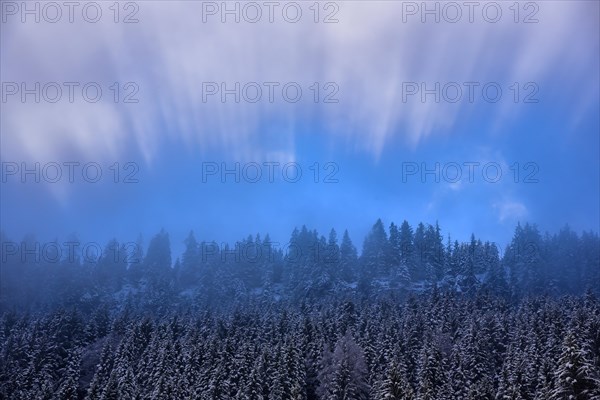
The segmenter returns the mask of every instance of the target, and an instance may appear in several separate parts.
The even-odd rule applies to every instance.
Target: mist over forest
[[[576,233],[566,226],[555,234],[541,234],[535,225],[517,224],[512,241],[502,253],[495,244],[472,237],[469,242],[444,240],[439,225],[384,224],[379,218],[361,244],[361,254],[346,230],[339,236],[333,228],[326,237],[304,226],[294,229],[286,248],[276,248],[267,235],[251,235],[230,246],[197,241],[192,231],[185,240],[185,252],[173,261],[169,234],[163,230],[152,237],[146,249],[111,240],[96,258],[78,252],[72,242],[69,251],[52,253],[30,236],[17,243],[2,237],[0,348],[0,394],[8,399],[362,399],[600,399],[600,242],[597,232]]]
[[[236,308],[248,303],[297,306],[303,303],[322,303],[336,299],[363,301],[389,297],[399,298],[436,289],[471,296],[481,291],[517,302],[524,297],[539,295],[580,295],[589,289],[596,293],[600,288],[600,243],[597,232],[576,233],[566,226],[557,233],[541,233],[535,225],[517,224],[511,243],[504,249],[499,249],[495,243],[483,242],[473,234],[469,242],[460,243],[442,235],[441,226],[419,223],[414,229],[406,220],[398,225],[392,222],[387,228],[379,218],[361,244],[355,244],[347,230],[339,235],[333,228],[325,236],[304,226],[294,229],[287,244],[273,243],[268,234],[254,234],[233,244],[197,241],[192,230],[184,241],[185,251],[173,260],[170,234],[163,230],[153,236],[145,248],[141,236],[137,241],[121,242],[114,238],[102,248],[98,244],[73,241],[37,242],[31,234],[18,243],[2,235],[1,305],[3,310],[44,311],[59,307],[73,307],[88,312],[101,305],[122,309],[127,307],[160,315],[187,308]]]

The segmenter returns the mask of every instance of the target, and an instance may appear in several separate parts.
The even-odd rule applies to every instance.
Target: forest
[[[536,225],[517,225],[512,240],[504,249],[474,236],[466,243],[443,237],[439,224],[389,224],[377,220],[363,242],[360,254],[346,230],[340,239],[333,228],[326,237],[304,226],[293,231],[286,246],[271,241],[269,235],[251,235],[233,245],[198,241],[190,231],[182,254],[173,261],[169,234],[163,230],[152,237],[146,249],[141,238],[134,243],[111,240],[97,257],[66,252],[53,258],[31,234],[17,243],[2,232],[2,266],[0,274],[0,399],[457,399],[600,399],[600,240],[596,232],[574,233],[567,225],[556,234],[540,233]]]

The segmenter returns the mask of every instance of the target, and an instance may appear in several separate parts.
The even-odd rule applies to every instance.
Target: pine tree
[[[521,295],[529,293],[540,293],[544,288],[545,280],[545,275],[542,269],[542,239],[536,226],[527,224],[523,227],[518,223],[513,238],[505,254],[504,261],[510,270],[510,282],[517,295]]]
[[[156,286],[164,287],[168,282],[172,262],[171,258],[170,241],[168,233],[162,229],[158,234],[154,236],[150,242],[144,261],[144,265],[146,276],[149,282]]]
[[[476,275],[478,271],[478,268],[481,263],[481,242],[476,240],[474,234],[472,233],[470,242],[468,246],[464,246],[461,250],[461,256],[459,260],[461,272],[462,272],[462,279],[460,282],[461,290],[470,295],[474,295],[479,287],[480,283]]]
[[[413,239],[414,256],[413,281],[418,281],[423,280],[427,278],[427,270],[426,266],[427,258],[427,245],[425,237],[425,227],[423,223],[419,223],[415,231]]]
[[[103,348],[100,360],[88,390],[86,400],[98,400],[102,398],[103,391],[109,380],[113,365],[113,355],[111,343],[107,342]]]
[[[493,243],[486,242],[484,246],[484,255],[487,272],[487,277],[485,283],[488,289],[503,296],[507,296],[509,292],[508,284],[506,280],[506,274],[504,269],[500,262],[498,250],[495,244]]]
[[[410,277],[408,269],[408,263],[403,262],[401,234],[397,226],[393,223],[390,224],[389,249],[389,259],[388,263],[392,269],[391,274],[391,278],[393,282],[403,287],[407,287],[410,283]]]
[[[399,233],[400,251],[401,256],[400,259],[400,265],[408,271],[410,280],[419,280],[419,273],[415,259],[415,252],[413,240],[413,232],[411,227],[405,219],[401,225]]]
[[[128,265],[127,273],[128,281],[133,284],[137,284],[142,278],[144,274],[143,265],[144,256],[143,245],[143,236],[139,234],[134,247],[133,251],[129,254]]]
[[[433,276],[434,282],[440,282],[444,277],[446,272],[444,268],[445,266],[445,255],[443,243],[443,237],[437,220],[432,237],[432,241],[433,251],[431,262],[432,266]]]
[[[345,230],[340,247],[340,278],[346,282],[353,282],[355,278],[355,271],[357,264],[357,251],[350,238],[347,230]]]
[[[439,398],[438,393],[445,384],[446,380],[445,376],[446,372],[444,360],[438,348],[432,342],[426,342],[422,348],[419,362],[418,371],[419,388],[417,394],[417,399],[422,400],[433,400]]]
[[[555,386],[551,394],[551,400],[583,400],[600,399],[600,382],[598,378],[598,374],[592,363],[587,357],[586,349],[576,340],[576,336],[573,332],[569,332],[565,338],[563,345],[563,350],[560,356],[555,374]]]
[[[368,282],[371,278],[380,277],[385,277],[389,276],[389,267],[388,263],[389,245],[386,231],[382,222],[381,219],[378,219],[365,239],[361,256],[362,271],[361,272]]]
[[[195,287],[199,281],[199,271],[201,262],[199,245],[192,230],[184,242],[185,246],[186,247],[181,259],[181,271],[179,275],[179,283],[182,288]]]
[[[400,265],[401,257],[401,251],[400,232],[397,226],[392,222],[389,228],[389,261],[390,265],[396,266]]]
[[[70,353],[66,368],[63,373],[63,378],[60,384],[55,398],[58,400],[77,400],[79,397],[78,392],[80,373],[81,356],[82,354],[80,349],[74,349]]]
[[[334,400],[355,399],[359,400],[368,398],[369,388],[367,377],[367,368],[363,351],[348,332],[344,336],[339,339],[336,344],[333,352],[325,350],[322,360],[322,367],[319,377],[320,384],[318,388],[317,393],[320,397]]]
[[[376,399],[387,400],[414,400],[414,393],[406,378],[406,373],[403,368],[400,367],[398,363],[394,362],[387,370],[386,374],[383,380],[379,383],[379,387],[375,394]]]

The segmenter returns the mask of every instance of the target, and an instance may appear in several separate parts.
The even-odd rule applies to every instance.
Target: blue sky
[[[600,180],[599,3],[590,1],[521,2],[517,22],[510,2],[498,2],[502,15],[494,24],[476,8],[470,23],[466,8],[458,23],[447,22],[455,14],[441,14],[440,23],[400,2],[340,2],[320,5],[319,23],[314,22],[313,2],[298,2],[303,17],[296,23],[288,22],[276,8],[270,23],[259,1],[264,17],[256,23],[226,15],[208,13],[217,2],[142,2],[121,11],[116,24],[110,2],[99,2],[103,18],[91,24],[76,10],[71,24],[65,15],[56,24],[46,21],[55,14],[42,14],[39,22],[3,1],[0,64],[3,96],[1,106],[2,160],[1,227],[13,240],[35,231],[42,240],[61,239],[76,231],[83,240],[105,242],[111,237],[133,241],[141,231],[147,241],[163,227],[170,233],[175,253],[191,228],[199,239],[234,242],[250,233],[267,233],[284,244],[294,226],[305,224],[325,235],[332,226],[341,234],[346,227],[359,248],[368,229],[379,216],[386,222],[439,222],[444,233],[465,241],[472,232],[484,239],[506,244],[518,221],[537,223],[542,230],[554,231],[567,223],[576,230],[599,230]],[[33,93],[21,98],[21,82],[32,88],[56,82],[64,92],[55,104],[48,101],[56,87],[50,85],[37,104]],[[240,81],[240,101],[207,93],[214,83],[232,88]],[[89,163],[100,167],[103,176],[96,184],[84,181],[80,166]],[[240,166],[240,183],[233,176],[203,175],[203,169]],[[32,166],[40,162],[40,184],[28,174],[25,184],[13,167]],[[102,89],[102,98],[92,103],[84,98],[80,88],[90,83]],[[286,85],[303,89],[299,102],[286,101],[281,89]],[[410,88],[433,88],[440,84],[440,102],[433,95],[409,94]],[[41,170],[51,173],[55,162],[64,174],[57,182],[47,182]],[[284,165],[303,168],[297,183],[281,171]],[[492,97],[497,86],[503,91],[497,102],[487,101],[481,90],[486,84]],[[66,162],[77,162],[73,183],[68,182]],[[255,104],[245,100],[259,86],[263,95]],[[73,101],[69,101],[65,82],[76,82]],[[439,164],[439,175],[421,175],[422,168],[434,169]],[[249,183],[259,165],[263,179]],[[463,97],[452,103],[456,87],[461,87]],[[332,13],[339,22],[323,23],[323,18]],[[130,171],[138,183],[121,182]],[[139,22],[124,24],[123,17],[131,14]],[[273,101],[268,101],[268,82],[273,82]],[[468,99],[467,85],[474,85],[473,100]],[[274,168],[273,183],[268,180],[269,165]],[[123,103],[127,93],[138,103]],[[316,81],[319,88],[318,103],[314,101]],[[328,173],[338,182],[323,182]],[[121,171],[115,184],[115,162]],[[328,93],[337,103],[323,102]],[[523,23],[528,15],[539,22]],[[457,165],[463,175],[454,180]]]

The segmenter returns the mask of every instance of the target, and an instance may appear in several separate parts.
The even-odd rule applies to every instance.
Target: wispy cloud
[[[513,223],[519,221],[519,220],[528,216],[528,210],[526,206],[522,203],[517,201],[511,200],[505,200],[493,204],[493,206],[496,211],[498,216],[498,220],[500,223],[507,222]]]
[[[400,137],[413,148],[430,136],[452,132],[461,114],[473,107],[467,103],[402,101],[402,82],[501,81],[505,88],[514,81],[552,82],[558,75],[571,87],[587,87],[590,79],[596,79],[593,69],[582,67],[594,61],[597,54],[588,50],[599,46],[597,36],[596,3],[557,1],[540,3],[539,24],[516,24],[508,16],[498,23],[420,23],[417,17],[401,23],[402,2],[340,2],[339,24],[315,24],[309,17],[294,25],[280,20],[273,23],[218,23],[218,17],[202,24],[202,2],[140,2],[139,23],[127,25],[104,20],[100,23],[21,24],[11,19],[2,26],[2,81],[101,81],[105,92],[100,103],[23,104],[12,100],[3,105],[3,157],[42,159],[64,157],[64,152],[110,157],[130,150],[117,146],[125,141],[133,143],[150,164],[166,139],[180,141],[195,151],[206,152],[222,148],[242,159],[260,154],[293,153],[299,124],[317,115],[321,125],[331,136],[352,141],[378,158],[391,138]],[[257,103],[202,101],[202,82],[298,82],[304,90],[304,100],[294,105],[283,101]],[[317,112],[308,87],[314,82],[331,82],[339,85],[338,104],[323,104]],[[139,85],[138,104],[114,104],[109,85],[133,81]],[[500,132],[505,122],[520,112],[520,105],[507,101],[495,108],[495,126]],[[278,133],[268,132],[268,126],[277,127]],[[593,103],[595,96],[582,97]]]

